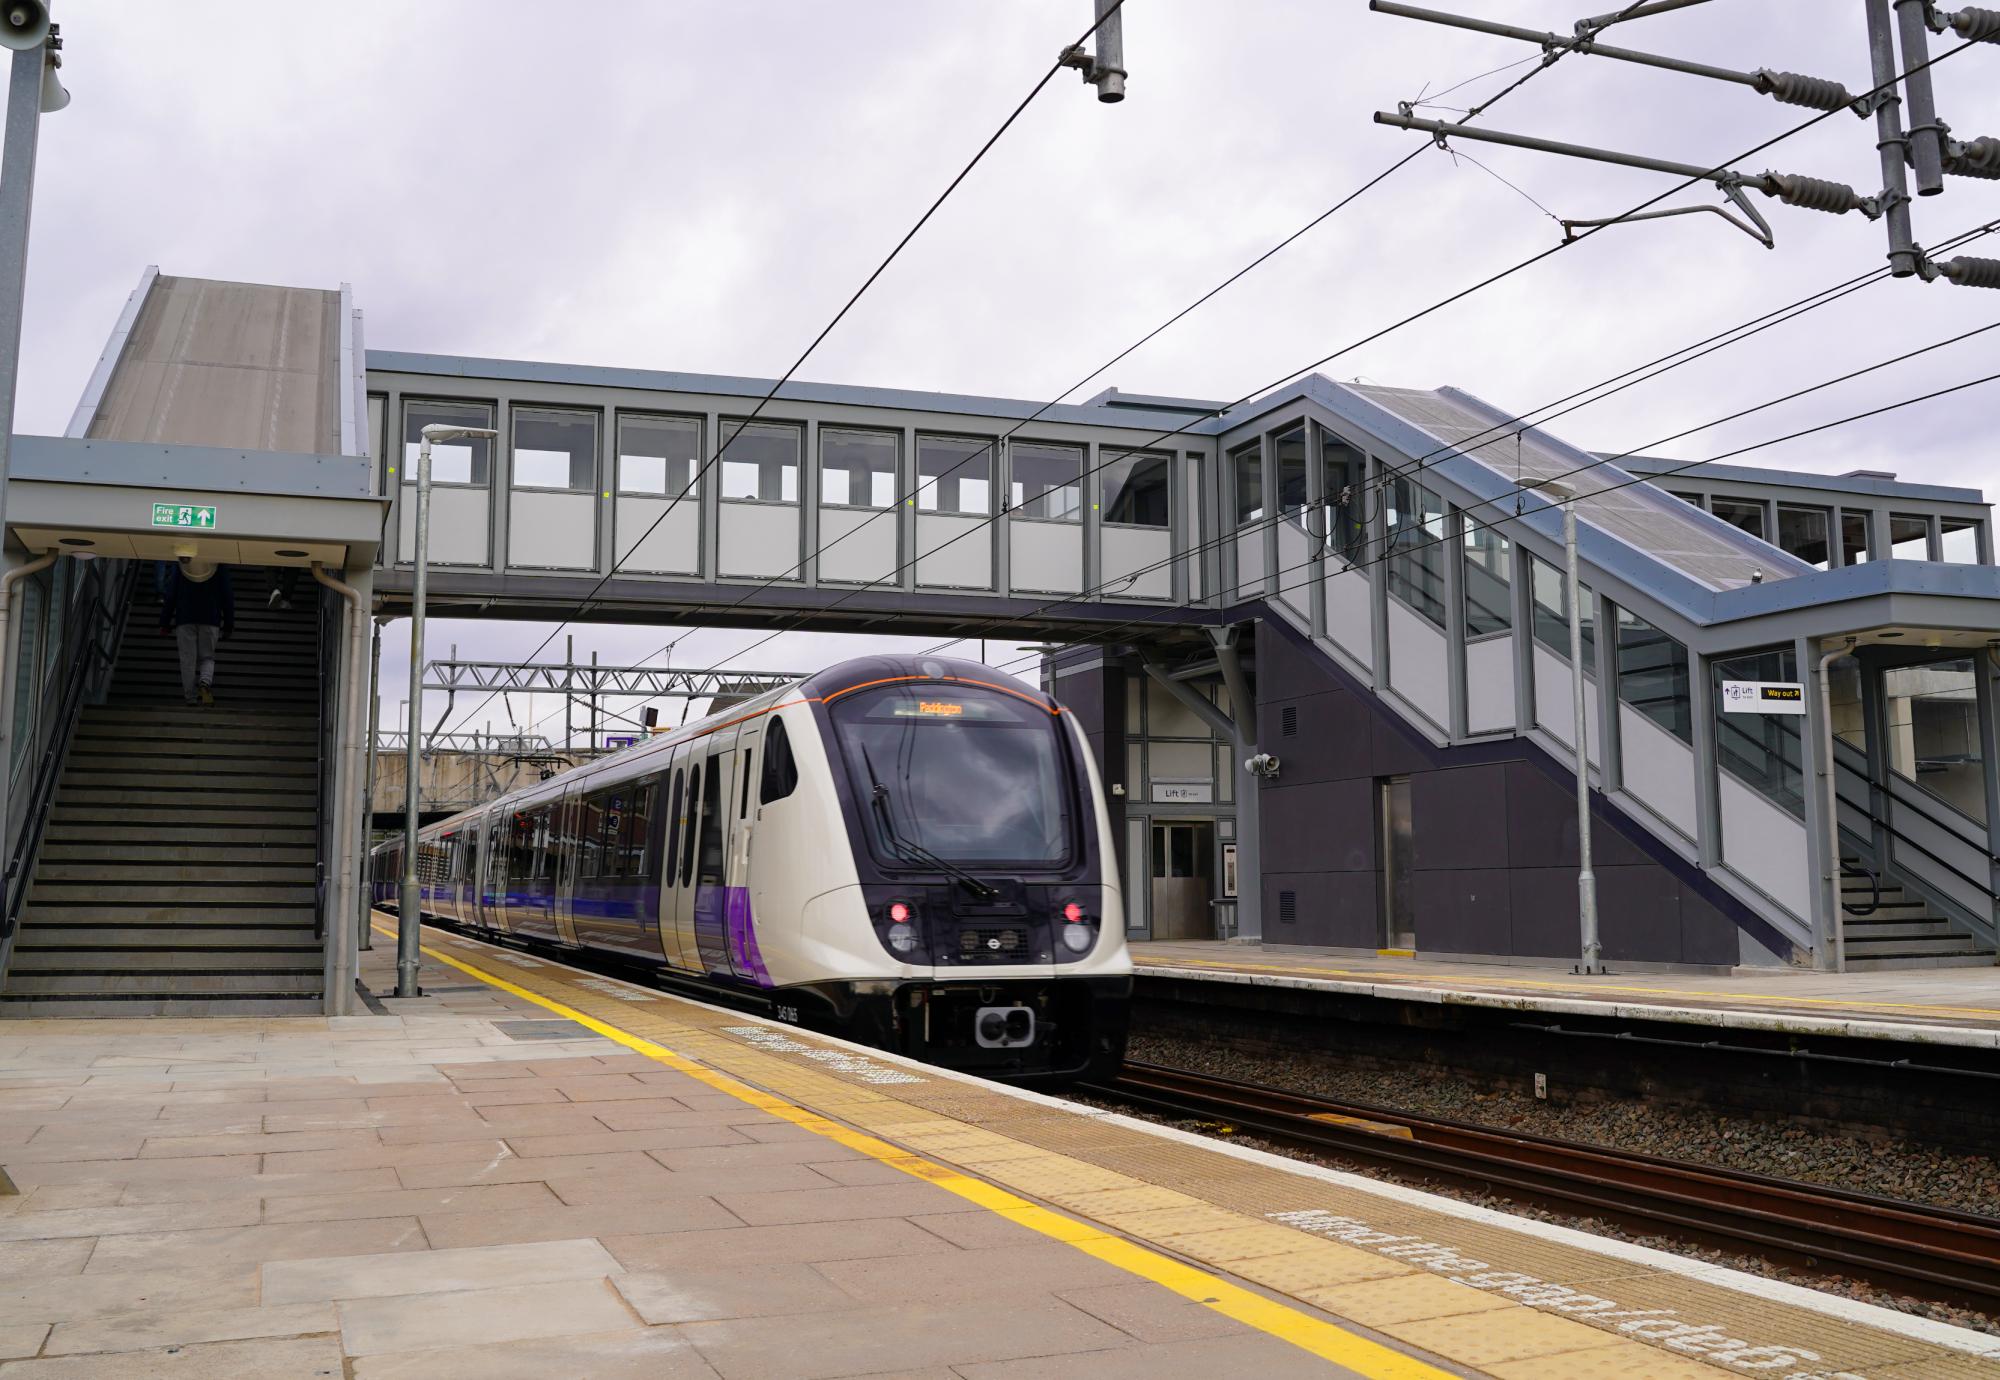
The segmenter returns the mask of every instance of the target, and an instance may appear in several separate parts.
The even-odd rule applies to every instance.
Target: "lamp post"
[[[427,589],[426,565],[433,442],[498,437],[496,429],[430,424],[421,429],[416,492],[417,509],[414,522],[414,565],[409,662],[409,685],[405,773],[406,795],[404,838],[404,870],[400,888],[398,923],[397,997],[419,996],[417,977],[419,968],[420,892],[418,877],[418,843],[420,746],[422,727],[422,671]]]
[[[1585,974],[1602,974],[1596,884],[1593,867],[1588,768],[1588,727],[1582,642],[1581,587],[1576,502],[1579,496],[1573,486],[1549,479],[1535,487],[1562,507],[1567,576],[1579,859],[1579,886],[1580,960],[1576,971]]]

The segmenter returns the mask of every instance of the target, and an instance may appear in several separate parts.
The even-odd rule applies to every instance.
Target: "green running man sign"
[[[163,503],[157,502],[152,505],[152,526],[185,529],[213,529],[217,526],[218,509],[214,506]]]

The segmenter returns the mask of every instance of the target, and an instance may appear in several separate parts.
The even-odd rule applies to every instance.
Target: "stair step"
[[[1950,937],[1955,933],[1949,921],[1928,919],[1898,920],[1855,919],[1850,917],[1843,922],[1845,943],[1850,947],[1858,942],[1869,942],[1881,940]]]
[[[59,839],[52,833],[44,844],[40,857],[44,866],[82,864],[99,870],[105,867],[150,867],[180,864],[208,867],[250,866],[254,867],[287,868],[302,866],[310,871],[318,858],[308,832],[299,844],[212,841],[206,842],[163,842],[150,830],[147,843],[137,844],[111,839],[89,840],[78,838]],[[116,857],[106,855],[116,849]]]
[[[310,890],[318,878],[310,855],[302,864],[272,865],[267,860],[150,862],[135,865],[122,857],[93,863],[62,861],[48,857],[46,849],[35,874],[35,889],[37,896],[52,896],[51,884],[80,883],[102,888],[151,887],[177,883],[211,884],[236,887],[263,884],[302,886]]]
[[[253,762],[279,772],[310,768],[318,759],[316,742],[283,743],[255,742],[228,737],[186,740],[136,734],[114,736],[108,734],[91,737],[73,737],[67,771],[110,770],[119,767],[138,770],[183,770],[185,762],[218,763]]]
[[[1961,954],[1980,952],[1976,941],[1968,935],[1947,935],[1934,938],[1874,938],[1844,939],[1843,947],[1848,957],[1919,956]]]
[[[308,972],[191,973],[187,972],[126,972],[57,976],[28,973],[9,975],[6,996],[27,998],[56,994],[131,994],[183,996],[224,995],[238,992],[260,995],[318,995],[322,985],[322,973],[316,970]]]
[[[18,950],[12,960],[8,980],[10,986],[18,976],[32,973],[46,976],[139,972],[200,972],[225,975],[235,971],[308,973],[316,975],[321,972],[322,949],[317,946],[287,949],[201,947],[114,949],[99,947],[75,949],[37,948]]]
[[[140,907],[157,904],[217,905],[234,907],[247,905],[312,906],[316,890],[310,879],[305,886],[253,881],[164,884],[155,881],[94,878],[62,882],[38,876],[29,895],[31,908],[66,906]]]
[[[236,818],[218,821],[190,821],[183,816],[172,823],[150,821],[143,830],[143,844],[133,842],[140,834],[128,824],[102,822],[87,812],[76,818],[66,818],[54,810],[46,836],[45,849],[56,845],[120,849],[156,845],[227,848],[270,847],[316,848],[316,832],[312,820],[292,825],[248,823]]]
[[[53,822],[81,822],[95,825],[122,824],[137,826],[172,825],[214,825],[248,827],[262,823],[308,829],[316,823],[316,812],[309,800],[302,806],[281,809],[270,805],[200,806],[170,802],[118,805],[95,802],[71,802],[59,796],[50,816]]]
[[[200,925],[156,926],[95,923],[82,925],[24,923],[17,937],[17,954],[50,947],[70,952],[99,948],[201,949],[206,948],[287,948],[318,952],[320,947],[312,925]]]
[[[321,1014],[324,1000],[319,993],[303,996],[234,993],[184,996],[133,995],[122,999],[114,996],[43,996],[30,999],[12,997],[0,990],[0,1019],[123,1019],[146,1018],[190,1019],[218,1017],[242,1019]]]
[[[1846,965],[1850,971],[1875,971],[1994,966],[1993,951],[1979,951],[1973,953],[1943,956],[1921,955],[1904,955],[1849,958]]]
[[[99,904],[44,906],[31,891],[22,915],[23,925],[49,923],[68,925],[87,924],[133,926],[189,924],[200,926],[222,923],[276,926],[311,924],[315,918],[313,905],[291,906],[265,904],[238,906],[209,904],[197,905],[123,906]]]
[[[287,794],[302,791],[310,794],[319,782],[314,764],[306,763],[302,771],[276,773],[266,768],[253,770],[249,764],[238,761],[231,765],[218,765],[207,770],[192,762],[174,770],[160,770],[149,765],[129,765],[117,770],[68,770],[61,785],[65,791],[116,791],[142,788],[153,791],[236,791]]]

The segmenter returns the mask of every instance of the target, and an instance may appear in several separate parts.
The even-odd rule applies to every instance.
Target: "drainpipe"
[[[1211,630],[1218,665],[1231,700],[1231,719],[1235,727],[1232,757],[1236,776],[1237,838],[1238,855],[1237,938],[1264,942],[1261,905],[1261,777],[1249,764],[1260,754],[1257,745],[1257,704],[1250,691],[1239,660],[1239,627]]]
[[[1845,965],[1837,784],[1834,753],[1834,732],[1831,718],[1830,667],[1835,660],[1851,652],[1858,640],[1849,636],[1839,646],[1823,652],[1818,663],[1818,687],[1822,725],[1820,746],[1822,787],[1827,816],[1825,845],[1827,852],[1825,882],[1830,903],[1831,945],[1835,972],[1844,971]]]
[[[348,606],[347,654],[342,662],[350,692],[341,707],[339,740],[342,758],[336,801],[339,825],[336,846],[341,879],[337,902],[328,907],[328,913],[337,918],[328,935],[327,991],[329,1014],[343,1015],[351,1009],[355,976],[355,946],[349,935],[334,932],[356,914],[352,890],[358,886],[359,870],[356,841],[359,824],[347,798],[362,774],[358,693],[365,689],[359,677],[366,617],[361,593],[350,585],[327,574],[317,561],[310,568],[317,583],[343,597]]]
[[[368,831],[372,823],[380,703],[379,678],[382,627],[386,620],[379,617],[373,620],[370,672],[367,690],[369,708],[367,737],[364,745],[365,763],[362,803],[362,833],[359,850],[365,868],[369,856]],[[360,887],[356,919],[359,951],[372,951],[372,923],[373,903],[372,886],[365,884]]]

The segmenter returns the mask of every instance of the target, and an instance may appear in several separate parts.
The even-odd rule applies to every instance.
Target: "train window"
[[[750,804],[755,750],[747,747],[743,752],[740,767],[742,785],[738,819],[747,819]]]
[[[626,852],[629,846],[629,788],[608,793],[604,798],[603,817],[603,875],[613,877],[624,875],[626,871]]]
[[[651,840],[651,821],[654,816],[659,784],[659,778],[650,778],[634,786],[626,819],[623,875],[637,878],[646,876],[648,869],[648,852]]]
[[[672,887],[675,883],[675,866],[682,823],[682,800],[684,780],[684,772],[676,768],[673,774],[667,807],[666,840],[663,855],[662,886]]]
[[[577,838],[578,842],[578,876],[593,878],[605,874],[603,851],[604,813],[602,795],[584,797],[578,804]]]
[[[690,769],[686,809],[684,819],[688,822],[683,834],[679,884],[684,887],[691,884],[693,877],[696,839],[700,828],[699,807],[702,779],[702,765],[697,762]]]
[[[797,765],[791,749],[784,721],[775,717],[770,720],[765,733],[763,770],[760,792],[761,801],[766,804],[793,794],[798,782]]]

